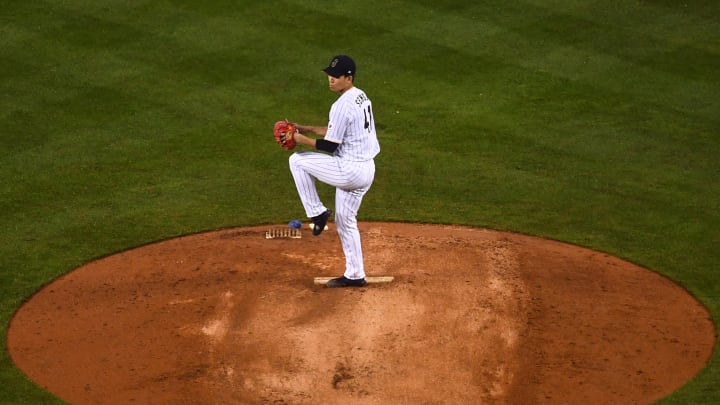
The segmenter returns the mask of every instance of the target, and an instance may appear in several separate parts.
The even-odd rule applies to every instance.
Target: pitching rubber
[[[373,277],[366,277],[365,279],[368,284],[376,284],[389,283],[394,280],[394,276],[377,276]],[[314,285],[325,285],[330,280],[337,277],[314,277]]]

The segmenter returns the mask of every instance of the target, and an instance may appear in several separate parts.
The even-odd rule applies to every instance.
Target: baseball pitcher
[[[374,157],[381,151],[376,134],[372,104],[365,92],[354,86],[357,66],[349,56],[339,55],[332,58],[330,64],[322,71],[327,74],[329,89],[340,96],[331,106],[327,126],[312,126],[282,121],[277,122],[274,131],[276,140],[284,148],[290,150],[300,143],[320,151],[302,151],[293,153],[289,158],[290,167],[300,198],[307,215],[313,223],[313,235],[320,235],[332,213],[320,200],[316,187],[316,179],[336,188],[335,209],[335,221],[346,261],[344,276],[332,279],[327,283],[327,287],[362,287],[366,285],[361,239],[357,223],[357,214],[364,196],[370,188],[374,179],[375,170]],[[310,137],[305,134],[314,134],[320,137]]]

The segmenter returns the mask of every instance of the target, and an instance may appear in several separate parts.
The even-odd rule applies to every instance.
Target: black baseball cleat
[[[332,211],[328,209],[328,210],[317,216],[311,218],[313,225],[313,230],[312,232],[314,236],[320,235],[323,231],[330,216]]]
[[[359,279],[349,279],[343,276],[337,278],[331,279],[327,282],[326,287],[332,288],[345,287],[363,287],[367,285],[365,278]]]

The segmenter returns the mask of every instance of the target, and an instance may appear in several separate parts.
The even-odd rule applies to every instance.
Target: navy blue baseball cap
[[[338,55],[334,56],[329,65],[322,71],[329,75],[336,78],[343,76],[355,76],[356,68],[355,61],[354,63],[353,59],[346,55]]]

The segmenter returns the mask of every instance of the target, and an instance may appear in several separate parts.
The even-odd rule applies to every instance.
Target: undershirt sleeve
[[[326,139],[317,139],[316,142],[316,149],[328,152],[330,153],[334,153],[337,148],[338,148],[339,144],[328,140]]]

